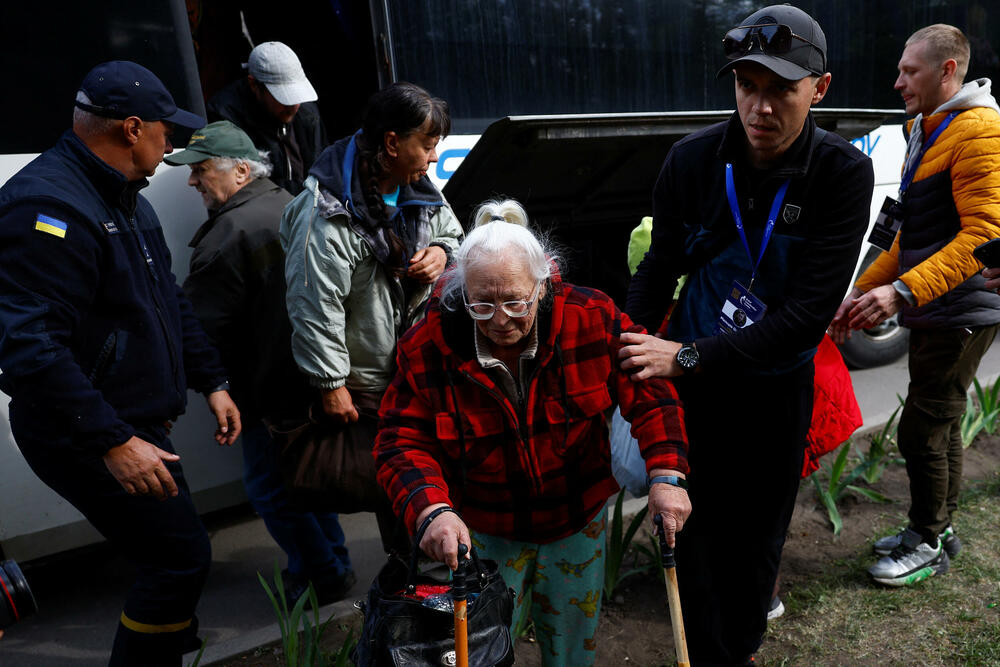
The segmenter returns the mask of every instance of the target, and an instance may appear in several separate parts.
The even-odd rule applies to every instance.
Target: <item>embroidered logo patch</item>
[[[792,224],[798,220],[801,212],[801,207],[794,205],[786,204],[783,210],[782,217],[785,223]]]
[[[66,236],[68,225],[64,222],[46,215],[39,213],[36,218],[34,229],[46,233],[62,238]]]
[[[104,228],[108,234],[118,234],[120,231],[115,222],[111,220],[101,222]]]

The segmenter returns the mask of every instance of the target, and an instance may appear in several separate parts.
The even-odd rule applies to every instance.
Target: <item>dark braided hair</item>
[[[389,223],[388,210],[379,190],[379,181],[386,171],[386,156],[384,150],[384,135],[391,130],[401,139],[427,126],[427,135],[447,137],[451,123],[448,105],[444,100],[433,97],[425,90],[417,85],[405,82],[396,82],[376,93],[369,99],[363,114],[362,131],[357,140],[358,155],[362,168],[368,179],[364,186],[364,196],[369,214],[377,227],[387,227]],[[386,237],[390,248],[389,265],[397,270],[405,272],[406,252],[403,242],[393,230],[387,228]]]

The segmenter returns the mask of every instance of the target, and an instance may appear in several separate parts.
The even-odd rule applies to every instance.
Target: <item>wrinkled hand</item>
[[[985,284],[986,289],[995,290],[1000,291],[1000,268],[987,268],[981,273],[987,280]]]
[[[179,461],[180,457],[137,437],[133,436],[123,444],[110,448],[103,457],[106,467],[127,492],[132,495],[151,495],[160,500],[178,495],[178,489],[173,477],[164,465],[163,461]]]
[[[357,422],[359,418],[359,414],[349,390],[344,385],[335,389],[325,390],[322,393],[322,405],[324,413],[338,423],[347,424]]]
[[[827,332],[835,342],[839,344],[844,342],[851,337],[851,331],[848,325],[848,320],[847,315],[849,311],[854,305],[857,299],[862,296],[863,292],[855,286],[838,308],[830,325]]]
[[[849,328],[854,329],[867,329],[877,325],[899,312],[905,302],[902,296],[892,285],[888,284],[874,288],[865,293],[856,300],[848,314],[849,320]]]
[[[676,356],[681,344],[677,342],[666,340],[650,335],[626,332],[621,334],[620,339],[623,345],[618,355],[621,360],[621,369],[631,373],[630,378],[634,381],[645,380],[654,377],[675,377],[683,374],[683,368],[677,363]]]
[[[648,499],[649,516],[655,527],[655,518],[658,514],[662,520],[662,525],[668,546],[675,547],[675,536],[683,527],[692,510],[691,504],[686,490],[679,487],[663,483],[657,483],[650,488]],[[684,476],[675,471],[654,471],[651,475],[671,475]]]
[[[467,527],[458,515],[452,512],[443,512],[432,521],[425,532],[419,546],[432,559],[446,563],[451,570],[456,570],[458,566],[458,542],[465,544],[471,548],[471,536]],[[427,507],[418,515],[415,526],[415,530],[419,528],[425,518],[436,509],[447,505],[438,503]]]
[[[222,390],[208,394],[206,398],[209,408],[217,420],[218,427],[214,436],[219,445],[232,445],[239,435],[242,429],[240,412],[227,391]]]
[[[421,283],[433,283],[443,272],[447,263],[447,255],[442,247],[434,245],[419,250],[411,257],[407,271],[407,276]]]

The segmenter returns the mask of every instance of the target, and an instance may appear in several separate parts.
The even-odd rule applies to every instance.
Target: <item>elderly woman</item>
[[[677,397],[669,381],[632,382],[616,361],[621,331],[641,331],[602,292],[561,283],[553,252],[526,228],[526,214],[516,201],[486,203],[475,213],[476,226],[456,252],[454,268],[441,279],[426,316],[400,340],[397,355],[398,371],[382,402],[380,431],[375,450],[380,483],[412,531],[429,521],[421,546],[428,555],[456,569],[458,543],[475,544],[482,555],[497,561],[508,584],[518,592],[517,618],[530,586],[530,610],[545,665],[592,665],[604,574],[605,502],[618,488],[611,473],[607,418],[617,403],[637,436],[653,484],[648,502],[653,515],[662,514],[670,543],[690,511],[683,480],[687,471],[686,444]]]

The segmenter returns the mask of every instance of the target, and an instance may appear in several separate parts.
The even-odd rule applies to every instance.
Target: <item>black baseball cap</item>
[[[172,96],[157,76],[143,66],[130,61],[111,61],[97,65],[83,79],[79,89],[91,100],[89,104],[77,100],[74,105],[97,116],[119,119],[135,116],[145,121],[165,121],[191,129],[197,129],[205,126],[205,119],[195,114],[178,108]]]
[[[719,70],[717,77],[721,77],[732,70],[738,63],[749,61],[761,64],[785,79],[796,81],[809,76],[823,75],[826,71],[826,39],[821,27],[810,15],[798,8],[787,4],[769,6],[755,12],[746,18],[727,34],[727,39],[740,28],[771,25],[786,26],[794,36],[789,42],[788,51],[769,49],[758,34],[749,39],[749,47],[745,54],[732,60]]]

